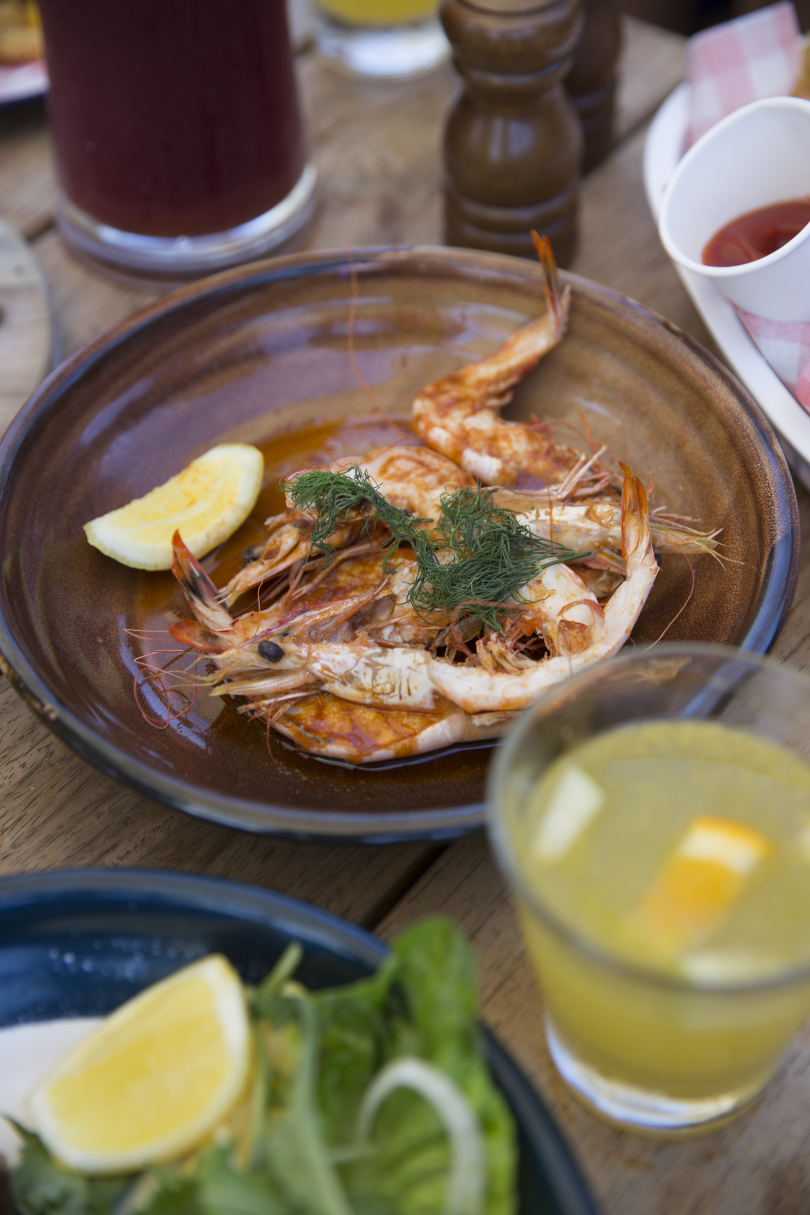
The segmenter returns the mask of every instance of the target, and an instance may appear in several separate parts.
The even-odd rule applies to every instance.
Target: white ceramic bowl
[[[667,252],[681,267],[711,279],[735,305],[757,315],[784,321],[810,321],[810,225],[776,252],[754,262],[732,267],[705,266],[701,259],[704,246],[718,230],[740,215],[775,203],[810,196],[810,101],[788,96],[757,101],[731,114],[704,134],[683,157],[667,188],[659,219],[659,234]]]

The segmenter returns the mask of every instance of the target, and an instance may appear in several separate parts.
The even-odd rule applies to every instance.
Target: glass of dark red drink
[[[61,188],[56,215],[63,235],[80,250],[107,265],[127,271],[170,278],[191,278],[266,254],[291,239],[313,213],[316,171],[307,161],[284,0],[111,0],[41,0],[50,88],[49,108]]]

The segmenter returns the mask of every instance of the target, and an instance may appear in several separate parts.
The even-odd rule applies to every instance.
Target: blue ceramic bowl
[[[388,951],[380,941],[359,928],[295,900],[252,887],[197,876],[103,869],[19,876],[0,881],[0,1027],[65,1017],[102,1015],[187,962],[216,950],[227,955],[249,984],[261,980],[292,938],[302,943],[305,955],[297,976],[311,989],[345,983],[374,971]],[[568,1150],[543,1104],[507,1054],[488,1033],[484,1034],[492,1073],[510,1106],[518,1127],[520,1215],[597,1215]]]

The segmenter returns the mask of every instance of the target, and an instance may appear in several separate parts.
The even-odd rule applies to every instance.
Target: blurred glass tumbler
[[[327,63],[345,74],[358,77],[384,79],[405,79],[429,72],[449,56],[450,48],[437,17],[438,0],[317,0],[318,18],[317,49]]]
[[[207,0],[41,0],[50,86],[49,111],[61,187],[57,204],[57,220],[64,237],[83,252],[112,267],[137,274],[178,279],[197,277],[265,254],[291,238],[313,214],[316,172],[307,162],[284,0],[240,0],[235,6]]]
[[[772,1077],[789,1042],[810,1009],[810,679],[773,661],[732,649],[678,643],[625,654],[588,668],[542,696],[508,735],[491,771],[491,837],[497,857],[511,884],[526,942],[543,988],[546,1035],[551,1056],[564,1079],[595,1111],[621,1125],[646,1131],[681,1131],[718,1125],[746,1106]]]

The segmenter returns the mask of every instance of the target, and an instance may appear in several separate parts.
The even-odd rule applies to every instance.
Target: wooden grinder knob
[[[574,56],[573,65],[565,83],[580,116],[585,142],[583,173],[589,172],[608,157],[613,144],[613,130],[617,76],[616,68],[621,44],[620,18],[616,0],[582,0],[584,22],[582,32]]]
[[[579,0],[442,0],[440,14],[464,88],[448,113],[445,131],[445,243],[533,257],[532,228],[549,237],[558,263],[567,266],[575,253],[578,191],[583,145],[580,121],[562,81],[569,70],[581,27]]]

